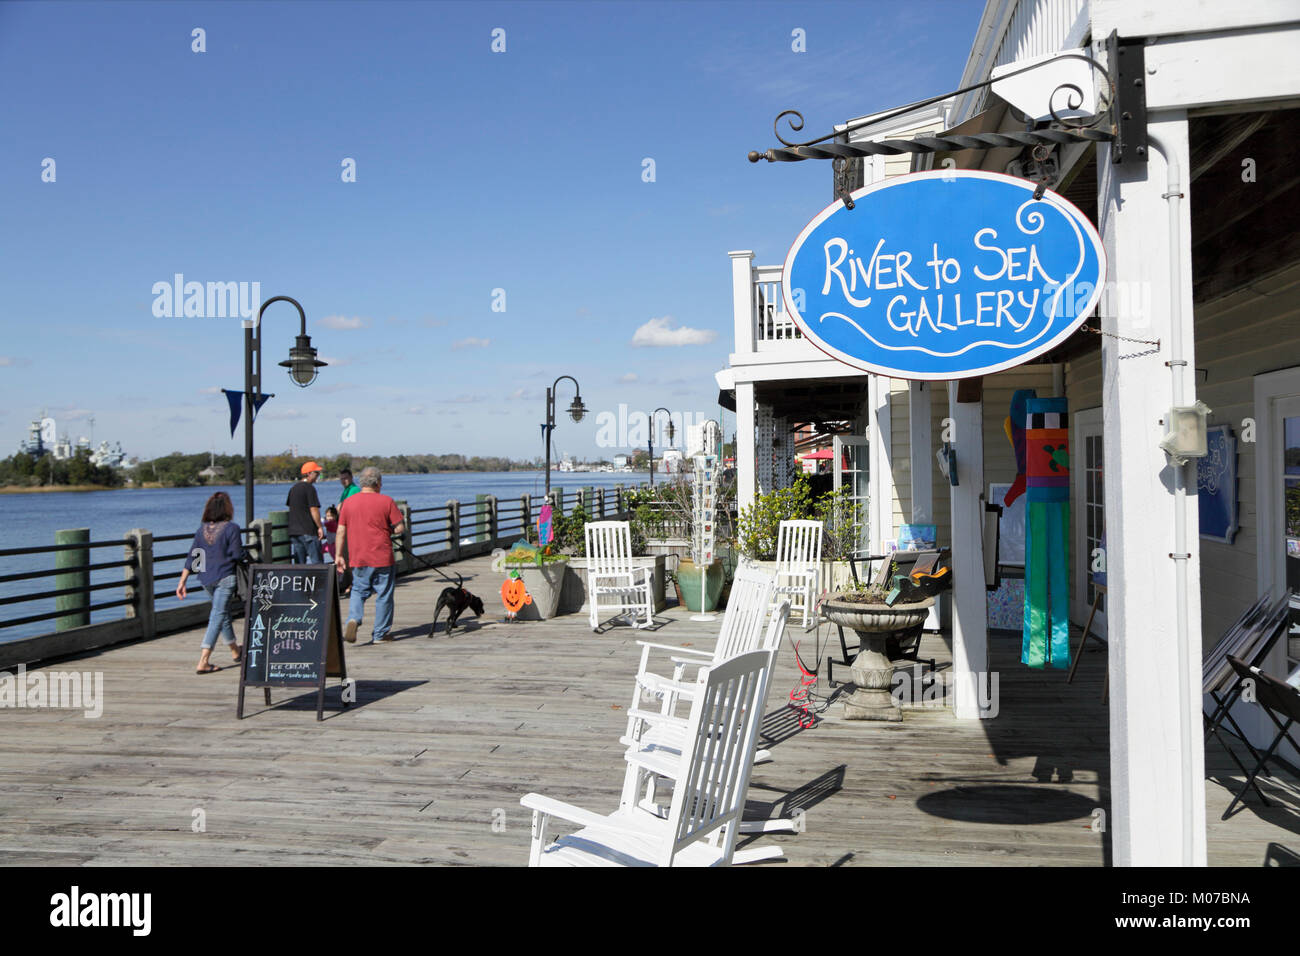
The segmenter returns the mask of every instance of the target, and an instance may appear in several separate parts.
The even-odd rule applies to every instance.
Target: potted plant
[[[521,540],[504,556],[503,567],[508,575],[512,571],[517,571],[531,600],[520,613],[520,619],[532,619],[534,613],[538,619],[547,620],[554,616],[557,611],[568,566],[568,556],[558,553],[550,544],[540,548]]]
[[[861,647],[851,667],[855,690],[845,701],[845,719],[897,721],[902,719],[902,713],[890,692],[893,676],[892,657],[897,654],[899,642],[917,639],[934,601],[933,596],[905,602],[886,603],[892,587],[870,584],[831,593],[821,604],[822,613],[833,623],[856,631]],[[894,567],[891,562],[891,581]]]
[[[865,524],[862,503],[853,499],[847,487],[815,498],[805,477],[799,475],[791,486],[755,496],[754,503],[740,514],[737,530],[740,551],[746,558],[774,569],[780,524],[784,520],[814,519],[822,521],[824,527],[821,584],[823,590],[837,590],[850,586],[853,579],[849,559],[860,553],[863,529]]]

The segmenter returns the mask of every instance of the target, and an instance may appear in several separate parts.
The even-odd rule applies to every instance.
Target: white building
[[[782,447],[795,426],[810,421],[848,423],[836,442],[836,468],[846,447],[855,484],[865,478],[870,550],[882,549],[903,522],[933,523],[953,552],[953,640],[958,718],[980,718],[976,681],[989,669],[981,522],[990,483],[1011,480],[1016,466],[1002,427],[1013,390],[1027,387],[1069,399],[1072,457],[1071,615],[1081,624],[1091,605],[1087,572],[1104,535],[1109,589],[1098,616],[1109,643],[1112,856],[1118,865],[1203,865],[1206,860],[1204,750],[1201,687],[1201,658],[1251,600],[1300,586],[1300,184],[1291,157],[1300,127],[1300,7],[1292,0],[1214,3],[1169,0],[988,0],[961,80],[962,89],[989,80],[995,68],[1065,51],[1086,53],[1123,81],[1123,95],[1144,91],[1146,122],[1137,109],[1109,141],[1061,143],[1037,170],[1033,151],[1015,146],[915,155],[908,169],[946,166],[1049,176],[1053,187],[1095,223],[1105,244],[1108,290],[1090,323],[1103,335],[1080,330],[1059,347],[1029,363],[966,383],[911,382],[860,373],[813,348],[780,306],[781,266],[754,266],[751,252],[731,252],[735,348],[717,383],[736,397],[739,504],[792,480],[792,458]],[[1209,424],[1228,426],[1236,443],[1235,533],[1216,541],[1200,538],[1195,463],[1178,468],[1160,446],[1169,407],[1199,401],[1212,408]],[[1001,99],[984,87],[852,132],[851,139],[916,139],[924,129],[966,134],[1026,130]],[[936,469],[935,452],[944,425],[952,423],[962,484],[950,488]],[[865,184],[902,171],[905,157],[866,156],[844,174]],[[1267,743],[1274,736],[1260,707],[1241,708],[1238,720]],[[1286,675],[1286,647],[1279,643],[1265,669]],[[780,191],[780,164],[772,165],[769,189]],[[1097,71],[1098,93],[1108,94],[1107,74]]]

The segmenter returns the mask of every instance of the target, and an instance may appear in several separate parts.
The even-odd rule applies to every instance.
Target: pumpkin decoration
[[[524,606],[532,603],[532,598],[527,592],[523,581],[519,576],[517,571],[512,571],[507,579],[503,583],[501,590],[501,595],[507,614],[507,620],[514,620]]]

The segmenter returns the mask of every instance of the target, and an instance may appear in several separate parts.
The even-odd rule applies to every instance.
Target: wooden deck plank
[[[200,630],[103,651],[46,668],[103,672],[105,712],[95,720],[70,710],[0,710],[0,865],[277,864],[520,865],[526,861],[530,819],[517,800],[534,790],[598,810],[614,808],[624,766],[620,746],[641,639],[708,649],[715,629],[673,608],[657,617],[664,625],[650,634],[621,627],[593,635],[583,614],[534,623],[504,623],[495,611],[451,636],[424,637],[442,581],[430,572],[404,578],[398,590],[395,644],[345,648],[349,672],[358,682],[358,704],[338,711],[338,690],[327,693],[327,721],[314,721],[314,696],[274,690],[271,710],[254,691],[244,721],[234,719],[237,670],[192,677]],[[901,724],[845,722],[834,703],[815,727],[798,731],[783,703],[798,676],[788,644],[783,647],[766,708],[773,761],[754,768],[750,814],[767,817],[803,807],[802,833],[762,835],[755,844],[779,844],[795,865],[1103,865],[1106,837],[1090,828],[1092,809],[1106,804],[1109,772],[1107,712],[1100,699],[1105,653],[1089,651],[1072,686],[1061,672],[1032,672],[1018,665],[1018,639],[992,637],[993,667],[1001,674],[1000,716],[993,721],[959,722],[947,709],[910,705]],[[1253,801],[1229,822],[1217,820],[1228,802],[1231,765],[1215,743],[1207,753],[1210,862],[1258,866],[1272,841],[1300,850],[1300,790],[1270,811]],[[456,566],[493,611],[496,575],[478,558]],[[923,655],[948,666],[952,655],[944,638],[927,636]],[[817,656],[817,635],[794,633],[806,660]],[[196,808],[205,811],[205,832],[190,828]],[[838,643],[823,630],[822,650]]]

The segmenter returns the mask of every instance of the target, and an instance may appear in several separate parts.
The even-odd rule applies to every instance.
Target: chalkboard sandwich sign
[[[242,720],[246,687],[264,687],[266,705],[271,705],[270,687],[317,688],[317,720],[323,720],[324,696],[327,677],[346,678],[335,570],[333,564],[305,565],[254,565],[251,570],[249,595],[246,607],[244,653],[236,717]],[[343,707],[349,703],[344,694]]]

